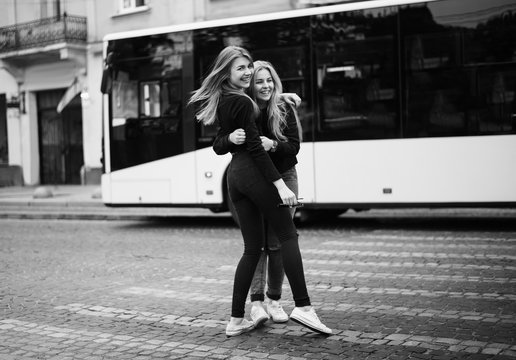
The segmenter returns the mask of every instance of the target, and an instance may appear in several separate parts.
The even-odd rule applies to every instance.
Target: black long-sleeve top
[[[298,154],[300,147],[300,141],[296,118],[292,110],[289,105],[287,116],[287,122],[286,126],[283,130],[283,134],[288,139],[285,141],[279,141],[275,152],[268,153],[277,170],[281,173],[293,167],[298,163],[296,155]],[[231,152],[235,152],[238,147],[244,145],[234,145],[229,139],[229,134],[222,134],[219,132],[213,144],[213,149],[217,154],[222,155]],[[271,139],[275,139],[269,127],[267,109],[261,109],[260,115],[256,122],[259,133]],[[246,130],[246,143],[248,139],[248,135]]]
[[[242,95],[234,94],[229,94],[221,97],[217,110],[217,116],[220,125],[216,139],[228,139],[230,133],[239,128],[245,129],[246,137],[246,142],[241,145],[233,145],[233,147],[227,147],[233,152],[248,151],[257,166],[268,181],[273,182],[280,179],[281,177],[268,154],[263,148],[260,137],[260,134],[256,122],[256,117],[254,113],[254,109],[250,99]],[[229,151],[227,151],[219,154],[224,154]],[[214,145],[214,150],[218,153]]]

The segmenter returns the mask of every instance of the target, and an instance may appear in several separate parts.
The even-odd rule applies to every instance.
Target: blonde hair
[[[233,93],[248,97],[251,101],[255,112],[259,111],[258,107],[252,99],[229,82],[232,64],[234,60],[240,57],[244,57],[252,63],[252,58],[249,52],[244,48],[236,46],[227,46],[219,53],[213,64],[209,74],[203,81],[200,88],[194,91],[187,105],[199,102],[200,106],[196,113],[196,119],[206,125],[213,124],[217,119],[217,108],[222,95]]]
[[[267,70],[271,76],[274,84],[274,88],[271,94],[271,98],[267,104],[268,126],[273,136],[278,140],[287,141],[287,139],[283,133],[283,131],[287,126],[287,117],[289,109],[293,112],[299,133],[299,140],[302,141],[302,130],[297,111],[287,103],[286,103],[280,95],[283,91],[283,87],[280,78],[275,69],[270,62],[258,60],[254,62],[254,72],[252,82],[254,84],[255,75],[261,70]],[[254,86],[251,86],[249,90],[252,98],[256,101],[257,98]]]

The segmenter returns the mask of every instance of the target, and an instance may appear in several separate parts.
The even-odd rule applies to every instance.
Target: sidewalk
[[[30,206],[34,207],[41,206],[78,206],[82,207],[87,206],[104,207],[101,198],[100,185],[61,185],[55,186],[52,185],[48,186],[34,186],[12,187],[0,187],[0,206]]]
[[[102,203],[100,185],[56,185],[45,186],[0,187],[0,218],[47,219],[67,219],[102,220],[143,219],[151,217],[215,217],[229,217],[229,213],[216,214],[207,209],[193,208],[141,207],[119,208],[107,207]]]

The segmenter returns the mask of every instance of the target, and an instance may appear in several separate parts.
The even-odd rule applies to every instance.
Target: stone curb
[[[197,218],[231,218],[230,213],[213,213],[207,209],[197,208],[123,208],[114,208],[105,206],[100,203],[87,203],[69,202],[65,203],[19,202],[14,202],[4,203],[0,202],[0,219],[36,219],[73,220],[120,220],[137,221],[153,219],[182,218],[188,219]]]
[[[120,220],[129,221],[139,221],[146,220],[157,216],[129,215],[124,215],[90,214],[62,214],[40,213],[27,213],[23,214],[9,213],[0,213],[0,219],[10,219],[27,220],[31,219],[36,220],[107,220],[122,221]]]
[[[59,207],[64,207],[68,208],[72,207],[81,208],[95,208],[106,209],[110,208],[99,202],[75,201],[58,202],[54,201],[28,200],[26,201],[8,201],[0,202],[0,212],[3,207],[27,207],[31,209],[41,207],[50,207],[54,208]]]

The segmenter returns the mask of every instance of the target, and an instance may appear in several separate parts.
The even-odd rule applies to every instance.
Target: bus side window
[[[392,71],[388,70],[391,62],[390,55],[380,56],[388,51],[392,45],[392,38],[374,38],[358,42],[346,41],[334,44],[335,48],[328,51],[326,46],[319,46],[317,50],[319,54],[317,81],[319,97],[319,113],[320,117],[319,130],[324,138],[330,138],[340,133],[339,137],[349,139],[362,139],[384,137],[395,137],[399,125],[396,102],[397,94],[397,88],[395,78]]]
[[[516,98],[515,100],[516,71],[506,70],[508,71],[488,71],[487,69],[486,73],[480,73],[479,87],[481,92],[479,98],[479,102],[483,106],[477,111],[478,119],[478,131],[483,134],[494,133],[514,132],[516,129]]]
[[[121,73],[118,80],[113,81],[112,99],[113,105],[113,118],[118,118],[125,119],[138,117],[138,98],[137,81],[128,80],[128,76]]]

